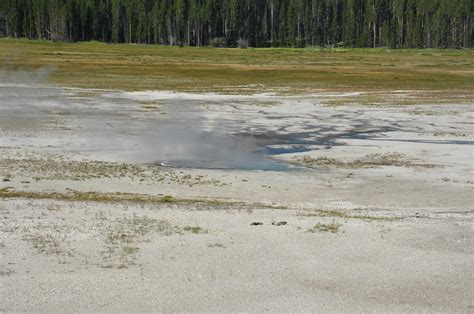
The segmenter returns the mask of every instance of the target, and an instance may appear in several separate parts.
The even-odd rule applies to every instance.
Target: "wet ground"
[[[30,85],[2,84],[0,88],[1,99],[0,104],[0,126],[5,133],[18,131],[26,138],[30,138],[32,146],[44,144],[49,151],[64,151],[84,153],[123,162],[154,163],[174,167],[266,170],[289,170],[294,167],[271,160],[269,156],[285,152],[298,152],[301,147],[291,147],[284,149],[272,149],[267,145],[287,143],[287,136],[272,136],[251,133],[237,120],[209,119],[206,115],[206,101],[192,100],[137,101],[120,92],[68,90],[45,85]],[[16,138],[3,138],[1,142],[5,145],[15,145]],[[39,141],[33,140],[41,134],[51,134],[55,136],[45,136]]]
[[[469,119],[473,115],[468,111],[459,112],[445,108],[434,117],[419,108],[371,108],[357,107],[327,108],[321,107],[320,97],[314,96],[280,98],[272,95],[245,97],[214,95],[194,95],[146,92],[140,93],[129,93],[114,91],[67,89],[39,84],[14,84],[2,83],[0,87],[0,127],[4,135],[0,139],[0,146],[17,146],[20,137],[23,144],[31,147],[40,146],[51,152],[75,152],[93,156],[94,158],[124,162],[149,163],[173,167],[217,169],[266,170],[284,171],[296,169],[292,162],[288,163],[283,157],[293,154],[329,150],[355,140],[374,146],[378,142],[419,144],[472,146],[474,142],[470,136],[472,127],[468,124],[450,124],[450,120],[459,113]],[[388,111],[396,116],[383,116],[383,111]],[[16,136],[7,136],[13,132]]]

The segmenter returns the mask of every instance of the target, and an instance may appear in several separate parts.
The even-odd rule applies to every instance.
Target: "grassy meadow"
[[[239,93],[276,92],[287,94],[324,91],[366,91],[376,100],[379,94],[397,90],[417,91],[420,99],[460,101],[472,99],[474,83],[474,52],[470,50],[399,50],[377,49],[321,49],[317,48],[295,49],[229,49],[127,45],[113,45],[95,42],[81,43],[61,43],[8,39],[0,39],[0,61],[3,67],[9,69],[35,70],[44,67],[52,69],[47,79],[52,83],[73,87],[128,90],[169,90],[195,92]]]

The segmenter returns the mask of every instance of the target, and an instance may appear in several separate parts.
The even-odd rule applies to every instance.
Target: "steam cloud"
[[[141,107],[139,101],[128,97],[125,93],[117,91],[101,92],[64,88],[48,85],[48,79],[54,68],[41,68],[35,71],[19,70],[6,65],[0,71],[0,129],[2,133],[16,131],[23,125],[22,129],[29,130],[28,134],[16,132],[15,137],[36,137],[40,139],[36,144],[46,146],[55,146],[53,150],[82,152],[100,159],[129,162],[164,163],[173,166],[208,168],[263,169],[278,169],[284,166],[265,158],[259,151],[258,143],[251,137],[238,135],[239,126],[225,123],[208,118],[195,101],[186,99],[163,102],[164,115],[148,112]],[[60,129],[51,128],[51,120],[55,122]],[[86,92],[97,95],[80,96]],[[19,124],[11,124],[14,119]]]

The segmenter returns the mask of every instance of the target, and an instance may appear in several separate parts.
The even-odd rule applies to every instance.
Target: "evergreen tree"
[[[310,45],[333,46],[341,43],[348,47],[413,47],[472,48],[474,41],[473,21],[474,15],[474,2],[470,0],[0,0],[0,33],[10,37],[70,41],[98,40],[106,42],[174,45],[179,44],[200,46],[208,45],[213,38],[223,38],[227,45],[234,47],[238,39],[245,39],[253,46],[301,46]]]

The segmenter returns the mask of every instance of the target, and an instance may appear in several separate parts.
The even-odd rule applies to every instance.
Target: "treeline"
[[[474,0],[0,0],[0,11],[4,16],[4,32],[6,36],[65,41],[84,41],[95,40],[113,43],[128,43],[201,46],[210,44],[232,46],[245,42],[254,47],[287,47],[324,46],[412,48],[416,47],[471,48],[474,42],[473,27]]]

